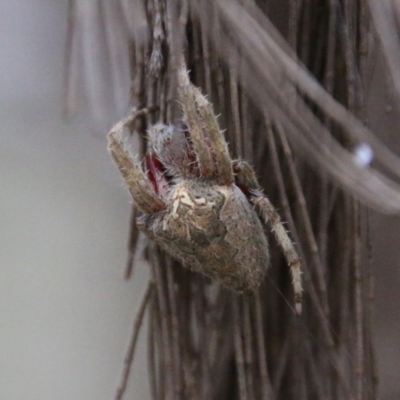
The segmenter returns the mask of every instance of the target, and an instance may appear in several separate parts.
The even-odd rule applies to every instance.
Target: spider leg
[[[215,156],[215,164],[216,162],[218,180],[221,185],[231,185],[234,181],[234,177],[232,167],[232,162],[224,136],[219,127],[217,119],[215,115],[211,104],[206,97],[202,95],[199,89],[195,88],[196,103],[198,107],[198,111],[204,122]]]
[[[248,193],[252,191],[260,191],[261,189],[258,183],[254,169],[245,161],[239,160],[235,160],[232,162],[233,170],[235,174],[235,183],[243,190]]]
[[[186,68],[181,68],[178,75],[179,91],[179,95],[183,110],[185,123],[187,124],[191,139],[194,151],[196,155],[201,176],[211,176],[214,172],[214,165],[210,149],[205,139],[203,129],[203,124],[197,110],[196,103],[196,89],[190,82]]]
[[[266,197],[260,192],[256,192],[251,196],[251,200],[254,205],[259,208],[260,212],[266,223],[268,223],[278,242],[282,249],[291,271],[293,288],[295,296],[295,309],[297,314],[301,314],[302,304],[302,296],[301,273],[300,261],[294,246],[285,229],[276,210],[267,197]]]
[[[134,120],[139,114],[134,112],[132,115],[116,124],[111,130],[108,135],[108,150],[116,163],[123,177],[133,199],[141,211],[147,214],[152,214],[164,208],[165,204],[157,195],[151,183],[138,162],[133,159],[128,147],[123,137],[124,130],[130,126]]]
[[[263,219],[270,227],[278,243],[281,247],[285,257],[289,265],[292,277],[292,281],[295,298],[295,311],[300,316],[302,308],[302,293],[300,260],[292,242],[287,233],[282,223],[279,215],[274,207],[267,197],[263,194],[259,186],[253,169],[250,165],[243,161],[233,161],[233,168],[236,174],[236,181],[239,187],[245,187],[249,194],[250,200],[258,209]]]

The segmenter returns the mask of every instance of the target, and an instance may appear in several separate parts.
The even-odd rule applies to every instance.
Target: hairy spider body
[[[262,193],[253,170],[247,162],[231,159],[226,142],[219,127],[211,105],[198,89],[190,83],[186,68],[182,67],[178,73],[179,95],[183,110],[182,127],[158,124],[149,128],[147,155],[145,159],[146,171],[133,159],[122,137],[124,128],[131,125],[137,113],[117,124],[109,134],[109,151],[114,158],[136,204],[143,214],[137,221],[138,228],[184,265],[239,293],[253,292],[261,283],[269,263],[268,243],[255,209],[259,211],[263,220],[269,224],[288,261],[292,275],[297,314],[301,312],[301,276],[299,259],[292,243],[286,232],[274,207]]]
[[[205,181],[200,183],[195,180],[185,180],[174,186],[170,194],[170,201],[164,210],[150,216],[144,215],[138,219],[138,228],[184,265],[196,271],[204,274],[222,285],[239,293],[251,293],[260,285],[269,262],[268,244],[264,235],[262,227],[257,215],[240,189],[234,183],[230,186],[222,186]]]

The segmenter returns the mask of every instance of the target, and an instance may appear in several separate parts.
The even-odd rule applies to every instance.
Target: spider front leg
[[[144,113],[139,111],[116,124],[111,130],[108,135],[108,150],[116,163],[123,177],[133,199],[141,211],[146,214],[150,215],[164,208],[165,204],[157,195],[152,184],[142,169],[139,163],[133,160],[132,156],[126,143],[123,136],[125,129],[131,126],[134,120],[138,117],[139,113]]]
[[[219,128],[217,120],[212,107],[206,97],[202,95],[200,90],[190,83],[188,72],[184,64],[179,71],[178,81],[180,88],[179,93],[185,116],[189,129],[193,144],[194,149],[197,155],[202,176],[212,175],[216,166],[216,173],[218,181],[221,185],[229,185],[234,182],[234,178],[232,168],[232,161],[230,157],[227,144],[222,133]]]
[[[233,169],[236,174],[236,183],[243,190],[248,193],[250,200],[259,211],[263,219],[270,227],[278,243],[281,247],[285,257],[289,265],[291,273],[295,300],[295,309],[297,314],[300,315],[302,310],[302,296],[301,273],[300,260],[292,242],[287,233],[276,210],[270,201],[262,192],[257,181],[254,171],[250,165],[243,161],[233,161]]]
[[[182,104],[183,114],[184,121],[188,127],[193,148],[196,155],[198,165],[201,176],[211,176],[214,172],[214,165],[210,148],[205,139],[202,123],[201,119],[197,111],[195,95],[196,88],[190,83],[186,68],[180,68],[178,76],[179,92],[179,97]]]

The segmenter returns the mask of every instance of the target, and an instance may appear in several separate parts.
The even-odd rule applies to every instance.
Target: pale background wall
[[[138,265],[132,282],[125,283],[122,278],[128,229],[129,197],[123,188],[117,172],[107,154],[105,138],[91,124],[64,123],[61,118],[62,77],[67,1],[39,0],[0,0],[0,400],[107,400],[111,398],[118,380],[134,313],[147,277],[146,267]],[[382,400],[400,399],[400,222],[399,218],[374,216],[375,256],[377,281],[376,328],[378,363],[380,368]],[[370,119],[375,131],[392,141],[391,145],[400,153],[400,137],[396,134],[399,123],[398,114],[385,114],[385,106],[390,100],[382,88],[382,67],[378,66],[372,90]],[[144,399],[148,397],[145,364],[145,345],[142,339],[132,375],[131,398]]]
[[[67,1],[41,0],[0,0],[0,400],[108,400],[112,398],[120,373],[133,318],[147,274],[145,267],[137,267],[133,281],[126,283],[122,279],[127,238],[130,200],[117,171],[106,151],[106,140],[91,125],[65,124],[60,117]],[[142,345],[133,372],[132,394],[134,389],[136,399],[147,399],[147,378],[142,366],[146,363],[144,349]]]

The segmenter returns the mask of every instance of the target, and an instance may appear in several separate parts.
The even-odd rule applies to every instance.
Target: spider
[[[185,266],[203,274],[222,285],[240,294],[251,293],[261,284],[269,263],[268,244],[257,211],[265,222],[269,225],[282,249],[291,271],[297,315],[301,313],[301,274],[299,258],[276,210],[261,190],[252,167],[245,161],[231,159],[226,142],[210,103],[190,81],[186,67],[182,66],[178,72],[178,94],[183,110],[182,126],[157,124],[149,128],[144,172],[140,163],[133,159],[123,138],[124,131],[138,115],[134,113],[114,126],[108,135],[108,149],[114,159],[137,206],[144,214],[137,219],[137,228]]]

